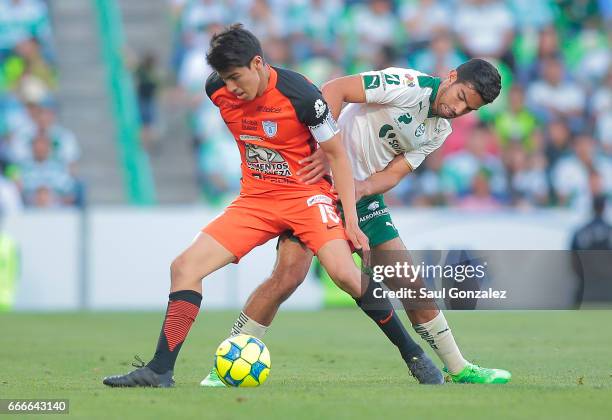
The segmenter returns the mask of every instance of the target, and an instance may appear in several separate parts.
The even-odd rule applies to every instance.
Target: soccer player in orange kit
[[[203,277],[230,263],[236,263],[252,249],[289,230],[316,255],[336,284],[355,299],[357,303],[399,349],[412,374],[422,383],[443,383],[441,373],[418,345],[410,338],[388,300],[377,298],[365,292],[370,290],[367,283],[362,285],[361,273],[354,263],[347,237],[355,249],[368,250],[368,239],[358,227],[352,170],[335,121],[320,91],[302,75],[291,71],[272,67],[265,62],[260,44],[256,37],[240,25],[234,25],[212,38],[207,60],[215,71],[206,81],[206,92],[216,106],[238,144],[242,160],[242,182],[240,194],[221,215],[206,226],[189,247],[174,260],[171,266],[171,287],[168,306],[154,358],[128,374],[106,377],[103,382],[107,386],[126,387],[148,386],[169,387],[174,385],[173,372],[177,355],[199,311]],[[327,156],[335,182],[334,186],[343,204],[345,227],[336,211],[336,197],[329,178],[324,178],[313,184],[304,184],[296,174],[301,167],[299,161],[311,155],[318,144]]]

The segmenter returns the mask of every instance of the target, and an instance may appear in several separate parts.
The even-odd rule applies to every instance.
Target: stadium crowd
[[[222,120],[203,92],[203,83],[210,72],[204,57],[210,36],[226,24],[239,21],[261,38],[269,63],[301,71],[318,85],[334,77],[393,66],[410,68],[441,77],[470,57],[482,57],[493,61],[502,73],[503,92],[493,104],[479,111],[453,121],[453,133],[441,148],[428,157],[413,175],[409,176],[387,196],[390,204],[416,206],[454,206],[473,209],[520,208],[559,206],[581,209],[589,208],[592,195],[611,195],[612,188],[612,0],[361,0],[169,0],[175,29],[174,50],[171,64],[178,86],[189,94],[193,105],[190,122],[197,151],[200,184],[207,201],[212,203],[235,193],[239,186],[239,156]]]
[[[73,133],[58,122],[56,96],[58,87],[52,35],[52,26],[47,2],[40,0],[0,0],[0,209],[3,214],[20,210],[23,206],[48,207],[82,205],[82,188],[76,177],[76,164],[79,158],[79,145]]]

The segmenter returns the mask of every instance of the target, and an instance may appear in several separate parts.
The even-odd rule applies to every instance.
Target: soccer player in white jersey
[[[419,166],[428,154],[440,147],[451,132],[450,119],[466,114],[492,102],[499,94],[501,87],[501,77],[493,65],[481,59],[472,59],[450,72],[444,80],[424,74],[413,69],[391,68],[334,79],[323,86],[323,95],[339,124],[343,141],[349,156],[355,178],[357,209],[360,228],[368,237],[372,251],[407,251],[394,225],[382,195]],[[232,335],[243,333],[262,338],[282,302],[288,298],[304,279],[310,266],[313,254],[295,238],[285,234],[279,241],[276,263],[272,275],[253,292],[231,331]],[[433,306],[417,309],[404,305],[415,330],[433,349],[444,365],[444,369],[453,382],[470,383],[506,383],[512,377],[509,371],[481,367],[467,361],[459,349],[443,313]],[[308,165],[303,168],[304,178],[314,182],[327,172],[323,154],[317,151],[307,161]],[[201,382],[203,386],[223,386],[213,371]]]

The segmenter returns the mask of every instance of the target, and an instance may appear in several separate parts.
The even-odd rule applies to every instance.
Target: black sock
[[[193,324],[198,313],[202,298],[201,294],[192,290],[183,290],[171,293],[170,292],[167,310],[154,357],[147,365],[150,368],[157,373],[161,374],[173,369],[179,352],[192,324]]]
[[[400,320],[388,298],[378,298],[374,297],[373,290],[380,285],[370,280],[368,288],[360,299],[355,299],[358,305],[376,324],[385,334],[392,343],[397,346],[403,359],[407,362],[413,357],[417,357],[423,354],[423,350],[410,336]]]

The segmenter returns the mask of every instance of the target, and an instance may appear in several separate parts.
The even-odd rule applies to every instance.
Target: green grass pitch
[[[225,337],[238,312],[201,312],[183,348],[175,370],[177,385],[174,389],[110,389],[101,385],[102,376],[127,372],[134,353],[146,360],[152,355],[162,319],[162,313],[0,314],[0,398],[69,398],[71,418],[117,418],[314,419],[440,418],[467,419],[610,419],[612,411],[612,311],[454,312],[446,313],[465,356],[482,365],[509,369],[514,374],[511,384],[493,386],[448,384],[438,387],[418,386],[408,373],[398,353],[364,314],[356,310],[328,310],[317,312],[281,312],[265,339],[272,356],[271,376],[266,384],[256,389],[201,389],[198,384],[211,367],[215,346]]]

